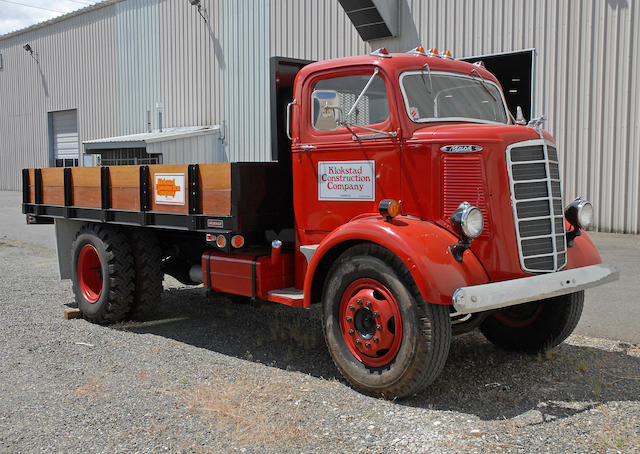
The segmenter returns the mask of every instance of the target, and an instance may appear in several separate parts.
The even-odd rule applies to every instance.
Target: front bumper
[[[505,281],[458,288],[453,295],[453,305],[458,313],[472,313],[491,310],[576,292],[617,280],[619,276],[618,270],[613,265],[605,264],[599,264],[579,268]]]

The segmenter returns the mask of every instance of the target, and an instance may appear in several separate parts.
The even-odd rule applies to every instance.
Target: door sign
[[[318,162],[318,199],[329,201],[347,200],[352,201],[375,201],[375,161],[371,160],[361,161]]]

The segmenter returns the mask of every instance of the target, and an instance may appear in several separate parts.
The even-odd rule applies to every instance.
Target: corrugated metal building
[[[157,128],[157,111],[161,110],[165,127],[224,125],[223,160],[271,160],[269,118],[269,57],[278,56],[314,60],[361,54],[383,45],[392,51],[404,51],[419,44],[451,50],[455,57],[491,55],[534,49],[531,73],[532,85],[531,113],[548,115],[546,127],[557,138],[562,155],[565,199],[580,194],[595,202],[598,230],[640,233],[640,71],[640,0],[509,1],[498,0],[201,0],[200,11],[187,0],[108,0],[80,11],[0,37],[0,189],[19,189],[22,167],[56,165],[56,159],[79,159],[79,164],[94,162],[78,153],[83,141],[146,132],[148,111],[152,111],[153,127]],[[363,24],[358,10],[374,5],[384,20],[372,25]],[[397,37],[367,41],[383,22]]]

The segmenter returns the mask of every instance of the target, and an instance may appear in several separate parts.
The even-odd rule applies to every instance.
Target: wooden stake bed
[[[38,223],[52,222],[52,218],[64,218],[120,224],[147,226],[214,233],[235,232],[253,232],[292,226],[291,203],[286,203],[290,193],[286,185],[291,179],[281,175],[277,163],[220,163],[216,164],[125,166],[23,169],[23,213],[31,216],[30,221]]]

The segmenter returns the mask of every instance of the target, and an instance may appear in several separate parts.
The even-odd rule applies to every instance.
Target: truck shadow
[[[532,425],[560,419],[589,410],[605,402],[618,401],[638,401],[640,394],[640,347],[622,343],[608,343],[610,351],[580,344],[580,337],[536,356],[507,352],[496,348],[475,332],[454,338],[447,364],[439,379],[420,395],[397,402],[398,405],[466,413],[484,420],[514,419],[514,424]],[[333,364],[324,342],[319,307],[307,310],[270,304],[251,304],[246,298],[235,301],[225,297],[208,298],[202,287],[166,290],[152,319],[143,323],[130,322],[116,325],[117,329],[138,333],[150,333],[220,353],[286,370],[294,370],[320,378],[344,381]]]

